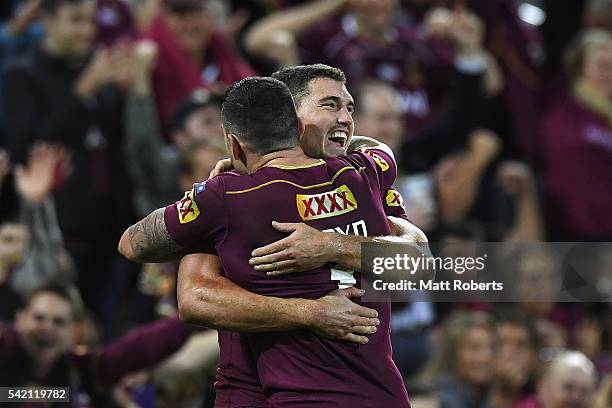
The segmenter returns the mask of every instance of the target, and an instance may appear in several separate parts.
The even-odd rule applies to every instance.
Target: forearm
[[[165,358],[178,350],[184,345],[193,330],[181,322],[176,317],[161,320],[134,330],[95,353],[97,360],[93,370],[97,382],[104,384],[111,384],[126,374],[135,371],[155,365]]]
[[[514,224],[506,239],[508,241],[516,242],[531,241],[541,241],[544,237],[544,229],[538,201],[536,197],[535,189],[530,190],[518,198],[518,206]]]
[[[338,12],[345,5],[345,0],[319,0],[314,2],[292,8],[272,14],[256,23],[247,33],[245,39],[245,43],[248,50],[253,53],[258,54],[264,53],[272,35],[278,31],[285,31],[296,36],[318,22]]]
[[[129,173],[136,187],[135,192],[139,206],[138,210],[145,214],[167,202],[179,193],[175,166],[163,153],[164,142],[162,136],[153,99],[150,95],[142,95],[134,91],[128,95],[126,104],[125,143],[125,151]]]
[[[216,273],[221,267],[217,258],[209,255],[196,254],[185,257],[181,262],[177,286],[179,313],[182,320],[192,323],[205,325],[212,328],[236,331],[254,332],[271,331],[282,331],[306,328],[314,312],[314,301],[302,299],[286,299],[259,295],[242,288],[227,278]]]
[[[172,260],[178,259],[186,253],[184,249],[173,241],[165,225],[164,216],[164,207],[156,210],[140,221],[127,229],[122,236],[118,248],[119,252],[130,261],[143,263],[146,262],[152,263],[165,262]]]
[[[417,227],[406,220],[401,218],[388,216],[387,218],[390,226],[392,235],[373,238],[338,234],[334,239],[329,240],[328,248],[330,252],[329,257],[331,262],[335,262],[346,268],[365,273],[366,276],[370,275],[372,271],[371,265],[365,265],[366,269],[362,271],[362,255],[361,251],[363,243],[378,243],[382,245],[396,245],[398,250],[411,256],[418,257],[423,255],[427,256],[431,256],[426,235]],[[427,275],[419,274],[419,278],[428,279],[433,278],[433,271],[427,271]],[[406,275],[402,273],[395,276],[387,276],[392,280],[405,279]]]

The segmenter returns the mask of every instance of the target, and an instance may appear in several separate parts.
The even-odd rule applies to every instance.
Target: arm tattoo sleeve
[[[184,254],[183,248],[173,241],[166,227],[164,219],[164,208],[159,208],[140,221],[128,229],[129,238],[136,260],[140,262],[164,262],[177,259]]]

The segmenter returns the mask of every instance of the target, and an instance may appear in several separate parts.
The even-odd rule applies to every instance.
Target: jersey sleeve
[[[397,166],[393,157],[384,151],[376,148],[366,148],[351,153],[346,157],[353,159],[360,165],[367,169],[367,173],[371,178],[375,178],[377,183],[380,187],[381,192],[386,193],[391,187],[395,181],[397,174]]]
[[[393,184],[385,193],[384,207],[385,215],[390,216],[398,217],[410,221],[406,213],[403,198],[401,194],[397,188]]]
[[[187,250],[209,253],[216,253],[215,247],[223,238],[226,231],[227,221],[227,216],[223,199],[224,195],[219,177],[206,182],[194,184],[192,190],[185,192],[183,198],[165,208],[164,217],[167,230],[173,240]]]

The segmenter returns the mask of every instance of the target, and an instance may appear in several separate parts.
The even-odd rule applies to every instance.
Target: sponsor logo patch
[[[206,189],[206,182],[201,182],[203,183],[197,183],[193,184],[193,189],[196,195],[202,192]]]
[[[311,195],[297,194],[296,197],[297,209],[302,219],[306,221],[311,220],[332,217],[347,213],[357,209],[357,203],[353,194],[346,184],[330,192]]]
[[[179,222],[182,224],[188,223],[196,219],[200,215],[200,211],[195,201],[194,196],[194,190],[189,191],[185,192],[185,196],[176,204],[178,212]]]
[[[389,165],[386,160],[376,153],[370,150],[364,150],[364,153],[372,157],[377,164],[381,169],[384,172],[388,170],[389,169]]]
[[[388,206],[395,207],[399,207],[397,206],[404,208],[404,204],[403,199],[400,193],[396,190],[392,188],[388,190],[386,197],[386,202]]]

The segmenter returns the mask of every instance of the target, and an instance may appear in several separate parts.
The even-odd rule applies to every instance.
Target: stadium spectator
[[[7,386],[20,387],[36,385],[41,386],[70,387],[70,399],[78,404],[102,404],[108,394],[100,392],[120,379],[123,375],[155,364],[181,347],[191,331],[175,318],[162,320],[140,328],[105,346],[94,349],[72,349],[74,324],[82,314],[82,306],[77,290],[73,287],[50,283],[34,290],[29,297],[23,309],[16,315],[14,329],[0,326],[0,382]]]
[[[526,314],[512,310],[506,306],[495,313],[496,339],[494,351],[494,364],[491,388],[484,407],[489,408],[497,408],[510,407],[519,401],[533,393],[533,388],[538,366],[538,355],[540,347],[539,336],[534,321]]]
[[[440,408],[464,408],[479,407],[484,403],[492,377],[494,360],[493,356],[494,340],[493,324],[489,316],[479,312],[466,313],[458,312],[447,320],[444,324],[436,369],[438,376],[434,383],[434,391],[440,402]]]
[[[159,56],[153,75],[154,90],[159,114],[165,129],[171,116],[179,103],[187,98],[192,91],[203,86],[214,91],[218,91],[238,80],[256,74],[236,51],[231,41],[221,32],[214,28],[212,18],[205,6],[204,0],[163,0],[161,9],[144,32],[144,36],[154,41],[159,48]]]
[[[218,157],[214,152],[223,146],[221,119],[221,97],[203,89],[196,90],[177,106],[169,122],[171,144],[165,145],[163,137],[159,117],[154,103],[150,75],[157,56],[157,47],[153,43],[146,41],[137,45],[135,55],[134,80],[127,97],[125,116],[125,144],[124,149],[129,173],[134,185],[133,195],[137,212],[143,216],[175,198],[179,192],[190,189],[181,185],[180,179],[187,180],[202,181],[209,177],[201,169],[201,163],[192,161],[196,153],[208,152],[213,158]],[[193,152],[189,151],[195,144],[201,145]],[[198,168],[201,172],[196,175],[191,171]]]
[[[42,5],[42,18],[46,33],[41,46],[23,58],[15,61],[4,75],[3,96],[12,103],[5,105],[9,146],[13,160],[23,163],[29,145],[39,140],[60,142],[71,151],[74,170],[55,194],[59,223],[64,234],[66,247],[74,258],[79,275],[78,283],[89,307],[96,313],[100,313],[100,298],[103,294],[104,277],[112,267],[116,252],[112,237],[132,218],[130,194],[121,149],[121,94],[119,86],[124,86],[131,76],[131,51],[124,46],[93,51],[95,2],[91,0],[45,0]]]
[[[612,94],[612,34],[604,31],[587,31],[580,34],[567,54],[566,66],[571,82],[571,90],[568,94],[558,97],[555,103],[542,119],[541,139],[544,159],[543,179],[545,198],[545,212],[550,240],[558,241],[609,241],[612,237],[612,214],[609,210],[612,206],[612,109]]]
[[[274,13],[255,24],[246,37],[246,47],[253,53],[273,58],[270,54],[279,48],[272,46],[278,37],[295,37],[301,51],[301,63],[322,62],[345,70],[350,88],[367,79],[378,79],[393,85],[401,95],[399,105],[404,116],[407,139],[418,138],[422,141],[417,152],[407,148],[407,153],[411,153],[410,160],[403,158],[404,166],[419,170],[424,166],[430,166],[443,154],[462,144],[471,128],[475,125],[480,107],[478,100],[481,89],[481,77],[491,60],[485,57],[486,52],[482,48],[482,33],[480,20],[475,15],[465,12],[453,21],[453,27],[447,31],[451,37],[449,41],[456,45],[457,53],[447,47],[429,47],[428,38],[422,38],[419,31],[407,30],[398,27],[393,17],[397,6],[396,0],[381,0],[370,2],[332,1],[318,1]],[[454,63],[457,73],[448,108],[441,108],[446,103],[435,103],[442,99],[438,94],[447,96]],[[440,79],[442,91],[429,90],[426,81],[435,82]],[[429,124],[437,124],[429,129],[428,137],[422,134]],[[445,118],[436,116],[444,112]],[[445,51],[437,52],[441,48]]]
[[[0,289],[4,294],[0,314],[3,320],[11,320],[16,308],[20,303],[20,296],[25,296],[31,290],[45,280],[53,279],[67,283],[73,282],[76,277],[74,267],[69,256],[63,248],[63,238],[57,222],[55,207],[51,194],[54,184],[62,181],[56,177],[70,166],[69,159],[64,149],[43,143],[37,143],[30,149],[27,166],[18,165],[11,169],[8,154],[3,151],[2,156],[4,178],[10,177],[6,190],[2,192],[2,200],[13,199],[17,201],[9,212],[2,216],[0,223]]]
[[[538,382],[536,397],[524,400],[516,405],[517,408],[559,408],[571,406],[577,408],[593,408],[593,401],[596,384],[596,372],[592,362],[583,353],[572,351],[563,351],[553,359]]]

